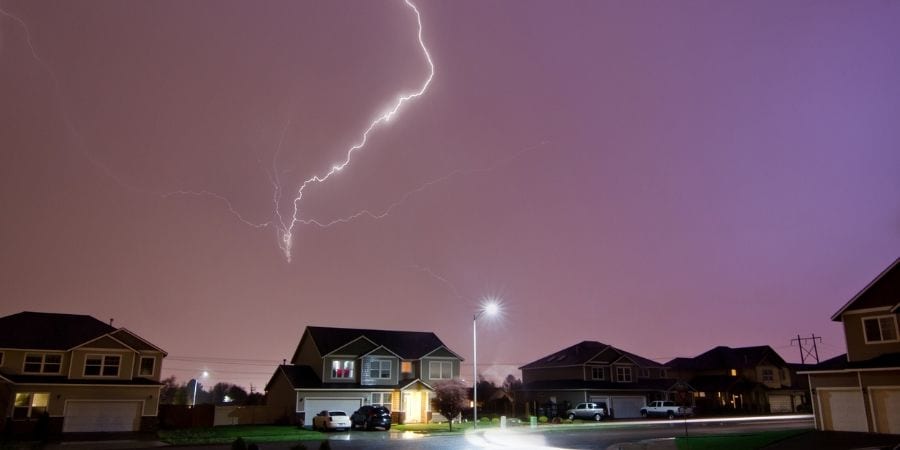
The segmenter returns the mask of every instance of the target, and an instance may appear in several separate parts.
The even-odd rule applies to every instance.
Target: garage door
[[[333,398],[312,398],[306,397],[303,402],[303,409],[305,413],[304,425],[308,426],[312,426],[312,419],[318,413],[323,410],[341,410],[346,412],[348,416],[360,408],[362,404],[362,399]]]
[[[823,424],[824,430],[841,431],[853,431],[868,432],[868,427],[862,393],[856,390],[847,391],[841,390],[830,390],[820,388],[819,393]]]
[[[641,417],[640,412],[641,408],[646,404],[644,397],[630,396],[623,396],[621,397],[611,397],[611,408],[615,418],[637,418]]]
[[[768,398],[771,413],[787,413],[793,411],[793,407],[792,400],[790,395],[769,395]]]
[[[872,405],[876,427],[875,432],[891,434],[900,434],[900,388],[870,388],[870,398]]]
[[[138,401],[68,401],[65,408],[63,427],[63,432],[126,432],[139,430],[142,406],[142,402]]]

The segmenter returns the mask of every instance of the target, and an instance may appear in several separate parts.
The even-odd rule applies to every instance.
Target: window
[[[894,342],[898,341],[897,324],[895,316],[889,315],[867,318],[863,319],[863,326],[865,334],[865,339],[866,343],[875,343]]]
[[[774,373],[772,369],[768,368],[764,368],[763,370],[762,368],[762,381],[765,382],[773,382],[774,380]]]
[[[737,371],[736,369],[732,369],[730,370],[730,374],[732,377],[736,377],[737,375]]]
[[[61,368],[62,354],[26,354],[23,369],[23,373],[34,373],[57,374],[61,372]]]
[[[598,380],[603,380],[605,379],[605,375],[602,367],[591,367],[591,379]]]
[[[25,392],[23,393],[16,393],[15,397],[13,413],[13,419],[17,419],[21,420],[31,418],[35,418],[47,410],[49,402],[49,393],[37,393]]]
[[[119,369],[121,357],[117,355],[87,355],[85,360],[84,373],[85,376],[101,376],[114,377],[119,375]]]
[[[332,362],[331,378],[348,379],[354,379],[354,361],[350,360],[336,360]]]
[[[156,357],[141,357],[140,364],[139,374],[142,376],[153,376],[155,371],[155,365]]]
[[[452,379],[452,362],[448,361],[430,361],[429,364],[429,379]]]
[[[632,382],[632,371],[631,367],[623,366],[617,366],[616,369],[616,382]]]
[[[389,360],[374,360],[370,362],[369,373],[369,377],[375,379],[391,379],[391,368],[392,362]]]
[[[371,398],[371,404],[375,406],[383,406],[389,409],[391,408],[391,392],[377,393],[372,393]]]
[[[402,362],[401,363],[401,373],[406,374],[412,374],[413,372],[412,366],[412,362],[408,361],[404,361]]]

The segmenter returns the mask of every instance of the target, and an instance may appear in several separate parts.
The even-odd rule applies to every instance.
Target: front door
[[[426,391],[406,391],[403,395],[404,403],[405,423],[421,423],[425,422],[425,411],[424,409],[425,403],[423,399],[426,394]]]

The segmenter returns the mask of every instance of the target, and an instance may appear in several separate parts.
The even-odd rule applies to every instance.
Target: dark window
[[[155,363],[156,357],[141,357],[140,368],[139,374],[143,376],[153,376],[155,369]]]

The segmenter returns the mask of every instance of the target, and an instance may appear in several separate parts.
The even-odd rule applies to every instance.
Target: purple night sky
[[[416,92],[430,75],[413,10],[401,1],[0,1],[0,316],[25,310],[87,314],[129,329],[170,352],[163,369],[183,382],[207,368],[214,382],[225,381],[261,389],[279,362],[290,357],[306,325],[433,331],[466,360],[462,376],[471,379],[471,318],[483,296],[500,296],[507,307],[501,321],[479,324],[479,366],[492,375],[518,374],[516,367],[582,340],[598,340],[658,361],[697,354],[716,346],[770,345],[789,361],[799,361],[799,349],[789,345],[795,335],[821,334],[820,355],[826,358],[844,352],[843,334],[828,317],[900,255],[900,1],[416,1],[436,74],[424,95],[405,103],[389,123],[375,129],[344,170],[304,190],[298,217],[334,225],[296,224],[290,263],[279,246],[281,220],[291,221],[292,200],[303,181],[342,162],[368,125],[403,95]]]

